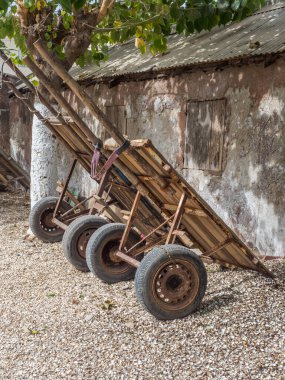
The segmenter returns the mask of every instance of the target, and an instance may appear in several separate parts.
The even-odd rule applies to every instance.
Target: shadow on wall
[[[218,207],[220,215],[239,233],[247,240],[249,245],[256,248],[263,254],[270,256],[282,256],[285,252],[285,131],[283,123],[284,107],[281,93],[277,95],[266,94],[256,107],[248,96],[248,110],[243,114],[238,111],[242,104],[232,105],[229,130],[227,140],[223,144],[223,171],[221,175],[211,175],[206,170],[211,170],[211,151],[218,152],[218,146],[221,141],[221,130],[216,128],[209,128],[205,131],[200,130],[209,125],[209,109],[196,113],[200,119],[196,135],[193,130],[189,145],[199,139],[199,142],[195,148],[186,149],[185,155],[190,154],[190,158],[185,160],[195,170],[191,175],[188,170],[188,180],[193,181],[198,186],[197,190],[201,192],[201,184],[203,180],[207,185],[202,189],[202,194],[211,199]],[[220,119],[220,110],[212,113],[211,120]],[[195,121],[192,117],[190,126],[195,125]]]

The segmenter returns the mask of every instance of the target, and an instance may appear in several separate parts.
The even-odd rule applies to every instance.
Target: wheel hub
[[[118,251],[118,247],[112,247],[109,252],[109,255],[112,262],[117,263],[118,263],[122,261],[116,254]]]
[[[52,222],[54,209],[52,208],[48,208],[44,210],[41,216],[40,223],[42,229],[48,233],[52,233],[56,231],[58,228],[59,227]],[[60,211],[57,213],[60,214]]]
[[[153,291],[155,296],[163,307],[169,309],[180,309],[191,303],[196,294],[197,288],[197,282],[193,271],[193,267],[189,263],[180,261],[174,261],[176,262],[164,264],[157,272],[154,278],[153,287]]]
[[[94,231],[95,233],[96,229],[92,228],[94,229],[89,229],[83,232],[80,236],[77,242],[77,249],[79,254],[82,258],[86,258],[86,248],[90,238]]]

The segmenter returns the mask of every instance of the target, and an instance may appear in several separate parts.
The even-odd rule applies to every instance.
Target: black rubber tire
[[[48,214],[53,213],[58,199],[57,197],[51,197],[47,197],[43,198],[36,203],[31,210],[29,218],[29,222],[30,228],[34,235],[42,241],[52,243],[61,241],[63,236],[64,232],[59,226],[54,225],[48,230],[43,226],[42,221],[43,216],[44,212],[48,212]],[[70,204],[63,200],[61,203],[61,206],[59,212],[63,213],[67,211],[72,208]]]
[[[86,215],[78,218],[71,223],[63,235],[63,239],[62,244],[64,252],[65,258],[77,269],[83,272],[90,272],[86,262],[86,258],[79,249],[78,245],[80,244],[79,239],[84,233],[89,234],[89,238],[99,228],[109,223],[107,220],[101,217],[93,215]],[[89,240],[87,236],[85,238]]]
[[[135,275],[136,268],[122,261],[118,263],[114,263],[108,255],[110,248],[118,247],[125,228],[125,224],[115,223],[111,223],[100,228],[91,236],[86,249],[86,260],[89,268],[92,273],[103,281],[109,284],[113,284],[122,281],[127,281],[133,279]],[[131,230],[129,236],[127,244],[128,248],[139,242],[140,238],[138,234]],[[142,253],[136,257],[137,260],[141,260],[144,254]],[[106,258],[110,261],[106,264]]]
[[[201,259],[196,254],[186,247],[174,244],[167,245],[161,246],[155,248],[145,256],[136,272],[135,281],[135,288],[137,297],[139,301],[145,309],[158,319],[163,320],[171,320],[185,317],[194,312],[199,306],[204,296],[207,285],[207,273],[204,265]],[[197,287],[197,292],[192,302],[178,310],[169,310],[169,306],[155,295],[153,287],[157,283],[157,274],[160,268],[165,268],[164,265],[171,264],[172,260],[181,260],[181,262],[191,262],[194,271],[197,271],[197,276],[200,280],[193,285]]]

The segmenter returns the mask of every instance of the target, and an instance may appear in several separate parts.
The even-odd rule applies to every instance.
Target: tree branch
[[[104,19],[108,13],[109,11],[113,6],[115,2],[115,0],[102,0],[102,2],[99,11],[97,21],[98,23]]]
[[[85,21],[84,25],[87,27],[92,29],[96,29],[96,33],[103,33],[115,30],[122,30],[131,28],[136,26],[143,25],[150,22],[155,21],[155,20],[160,18],[163,14],[164,13],[160,13],[148,19],[139,21],[132,23],[128,23],[119,27],[114,27],[98,28],[88,24]]]

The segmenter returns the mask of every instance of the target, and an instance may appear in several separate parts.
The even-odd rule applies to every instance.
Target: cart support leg
[[[179,227],[184,211],[184,207],[187,199],[187,195],[186,192],[184,192],[181,197],[179,202],[177,210],[175,214],[174,219],[167,237],[165,245],[166,244],[171,244],[175,242],[176,237],[177,236],[172,233]]]
[[[100,181],[99,187],[97,192],[97,196],[102,197],[102,196],[104,192],[110,176],[111,168],[109,168],[103,175]]]
[[[57,214],[59,207],[64,197],[70,181],[72,175],[76,165],[77,161],[77,159],[76,158],[73,162],[71,169],[69,173],[63,189],[61,193],[57,203],[53,214],[53,218],[55,218]]]
[[[121,242],[120,241],[119,251],[123,252],[122,251],[125,245],[129,235],[129,233],[131,229],[132,223],[134,219],[139,203],[141,197],[141,193],[138,191],[135,197],[134,203],[133,203],[130,215],[123,234]]]

